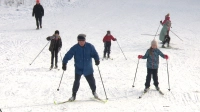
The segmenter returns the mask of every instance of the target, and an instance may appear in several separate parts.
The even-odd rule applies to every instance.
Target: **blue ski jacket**
[[[84,74],[84,76],[90,75],[93,74],[92,58],[94,58],[94,60],[98,60],[99,62],[99,56],[96,50],[95,51],[95,47],[91,44],[86,42],[84,46],[82,48],[78,43],[76,44],[72,47],[70,49],[65,55],[63,61],[63,63],[67,64],[69,60],[73,57],[74,57],[75,74],[81,75]]]

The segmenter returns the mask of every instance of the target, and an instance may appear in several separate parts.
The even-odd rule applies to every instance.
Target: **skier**
[[[47,37],[47,40],[50,41],[51,39],[50,47],[49,45],[49,50],[51,53],[51,62],[50,71],[53,67],[54,58],[55,56],[55,67],[53,68],[57,69],[58,68],[57,64],[58,60],[58,53],[61,49],[62,45],[62,41],[60,35],[59,37],[59,32],[57,29],[54,34],[52,35],[54,36],[51,36]]]
[[[74,57],[75,67],[75,78],[72,90],[72,97],[68,99],[70,100],[68,101],[74,101],[76,98],[76,94],[79,88],[81,76],[84,75],[87,81],[88,82],[93,94],[95,98],[98,98],[98,96],[96,92],[96,87],[95,80],[93,74],[92,59],[93,57],[95,61],[95,65],[97,65],[97,67],[100,63],[99,58],[99,56],[93,45],[85,41],[86,34],[79,34],[77,38],[78,42],[77,44],[76,44],[72,47],[70,49],[65,55],[63,60],[63,64],[62,68],[64,71],[68,68],[67,67],[66,65],[71,58]]]
[[[149,90],[151,78],[151,75],[153,75],[154,84],[156,88],[156,90],[160,90],[159,86],[158,77],[157,72],[158,74],[159,59],[159,55],[164,58],[167,59],[168,59],[168,55],[164,55],[157,47],[157,41],[155,40],[154,39],[151,43],[151,47],[147,50],[145,55],[144,56],[140,55],[138,55],[138,59],[147,59],[147,65],[146,63],[147,69],[147,73],[145,87],[144,92],[147,92]]]
[[[104,53],[103,58],[106,58],[106,52],[107,54],[107,58],[110,58],[110,52],[111,44],[111,40],[116,41],[117,39],[112,36],[110,31],[107,31],[107,34],[105,35],[103,39],[104,45]]]
[[[34,14],[35,16],[37,28],[35,29],[39,29],[39,25],[40,23],[40,28],[42,28],[42,16],[44,16],[44,11],[43,7],[40,3],[40,0],[36,0],[36,4],[33,9],[32,15],[34,18]]]
[[[164,48],[166,47],[164,46],[166,42],[167,44],[168,42],[167,47],[169,47],[170,39],[169,33],[171,25],[171,21],[169,16],[170,16],[169,12],[165,17],[165,19],[162,23],[162,19],[160,22],[162,26],[163,24],[163,27],[160,33],[159,40],[160,38],[160,42],[161,40],[163,45],[161,46]]]

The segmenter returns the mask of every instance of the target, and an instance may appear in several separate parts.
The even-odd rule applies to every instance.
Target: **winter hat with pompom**
[[[152,39],[151,46],[154,45],[158,46],[157,41],[154,39],[153,41]]]
[[[36,0],[36,3],[40,3],[40,0]]]

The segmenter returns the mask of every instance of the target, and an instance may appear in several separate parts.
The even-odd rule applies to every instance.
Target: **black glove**
[[[100,61],[99,60],[95,60],[95,65],[97,65],[97,67],[100,63]]]
[[[45,38],[49,41],[50,39],[50,37]]]
[[[162,25],[162,20],[160,22]]]
[[[115,41],[117,41],[117,38],[115,38]]]
[[[67,67],[65,63],[63,63],[62,68],[65,72],[67,68]]]

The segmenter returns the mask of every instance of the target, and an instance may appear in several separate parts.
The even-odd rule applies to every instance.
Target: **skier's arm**
[[[42,16],[44,16],[44,10],[42,4],[41,6]]]
[[[165,58],[165,56],[158,48],[158,54],[163,58]]]
[[[54,39],[56,37],[54,36],[50,36],[46,38],[48,41]]]
[[[35,12],[35,5],[33,8],[32,16],[34,16]]]
[[[94,46],[92,44],[91,47],[91,57],[95,59],[94,60],[100,61],[99,60],[99,56]]]
[[[147,59],[149,55],[149,50],[147,50],[145,54],[142,58],[143,59]]]
[[[74,47],[70,48],[70,49],[65,55],[63,59],[63,64],[67,64],[70,59],[74,56],[75,52],[75,48]]]

